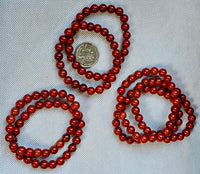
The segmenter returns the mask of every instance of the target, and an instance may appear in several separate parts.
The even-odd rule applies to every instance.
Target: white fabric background
[[[200,174],[200,138],[199,134],[200,124],[199,114],[200,92],[199,94],[200,80],[200,4],[200,0],[171,0],[167,1],[161,0],[123,0],[97,0],[93,1],[79,0],[45,0],[41,1],[33,0],[0,0],[0,113],[0,174],[46,173],[91,174],[95,173],[124,174],[138,173],[145,174],[167,174],[171,173],[192,174]],[[94,3],[105,3],[123,7],[130,18],[129,22],[132,35],[130,53],[127,57],[118,76],[111,89],[102,94],[89,97],[65,86],[63,80],[58,77],[54,59],[54,47],[65,28],[69,27],[77,12],[81,11],[83,7],[88,6]],[[111,123],[113,118],[112,114],[116,103],[116,89],[125,78],[136,70],[151,66],[165,67],[172,76],[174,80],[191,101],[197,116],[195,127],[190,136],[183,141],[169,144],[161,143],[130,145],[120,142],[113,132],[113,128]],[[27,93],[31,93],[36,90],[40,91],[45,88],[49,89],[53,88],[64,89],[74,94],[80,103],[86,125],[81,143],[76,151],[64,165],[53,170],[34,169],[23,162],[16,160],[15,156],[9,151],[8,144],[4,141],[5,133],[6,117],[17,100]],[[22,129],[19,139],[20,145],[35,147],[46,148],[53,144],[65,132],[70,114],[55,109],[47,110],[43,109],[30,118]],[[141,97],[141,108],[145,120],[152,128],[159,129],[163,127],[170,109],[170,103],[160,97],[146,94]],[[80,31],[76,36],[75,47],[80,43],[87,41],[93,42],[98,47],[100,54],[99,61],[91,70],[105,72],[111,65],[112,58],[108,43],[99,35],[92,33]],[[86,19],[105,26],[115,35],[117,40],[121,39],[119,21],[115,16],[107,13],[103,15],[94,15]],[[77,74],[72,70],[71,75],[75,76]],[[81,82],[85,80],[77,76]]]

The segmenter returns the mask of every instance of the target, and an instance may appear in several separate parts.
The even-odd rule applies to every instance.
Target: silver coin
[[[92,66],[96,63],[97,63],[99,57],[99,53],[96,46],[94,44],[87,42],[85,42],[81,44],[77,47],[75,54],[76,56],[76,61],[80,62],[81,66],[88,68]]]

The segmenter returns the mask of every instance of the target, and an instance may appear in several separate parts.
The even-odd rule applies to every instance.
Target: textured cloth
[[[200,85],[200,0],[171,0],[167,1],[161,0],[103,0],[88,1],[84,0],[45,0],[41,1],[35,0],[0,0],[0,97],[0,170],[0,174],[8,174],[12,173],[19,174],[35,173],[80,174],[130,174],[134,173],[145,174],[168,174],[172,173],[191,174],[200,174],[200,168],[200,139],[199,132],[200,120],[199,116],[200,110],[200,95],[199,91]],[[58,76],[54,58],[54,46],[58,41],[59,36],[63,34],[64,29],[70,26],[71,21],[75,19],[75,14],[81,11],[83,7],[90,6],[94,3],[112,4],[123,7],[129,18],[130,30],[132,34],[129,54],[126,58],[116,82],[113,83],[112,88],[106,91],[101,95],[88,96],[66,86]],[[134,144],[130,145],[120,142],[113,133],[112,120],[117,95],[116,90],[123,79],[138,69],[155,66],[162,68],[166,68],[176,84],[187,96],[195,110],[197,117],[194,129],[189,137],[182,141],[168,144],[160,143]],[[83,113],[86,124],[81,142],[76,151],[64,165],[53,170],[34,169],[22,161],[18,161],[8,148],[8,143],[4,141],[6,123],[5,119],[17,100],[22,98],[25,94],[52,88],[66,89],[69,93],[73,93],[81,105],[80,109]],[[18,138],[19,144],[28,147],[49,148],[65,132],[71,114],[57,109],[43,110],[37,112],[26,122]],[[158,129],[163,128],[170,110],[170,102],[156,95],[144,94],[140,100],[141,112],[144,116],[144,119],[151,128]],[[94,71],[105,72],[111,67],[112,59],[111,50],[105,38],[92,32],[80,31],[75,38],[74,49],[79,44],[86,41],[94,43],[98,48],[100,55],[98,63],[90,69]],[[96,23],[100,23],[103,27],[107,27],[111,33],[115,35],[116,40],[120,42],[122,38],[119,19],[114,15],[106,13],[101,15],[97,14],[88,17],[87,20]],[[85,81],[72,69],[69,74],[83,82]],[[54,159],[64,151],[62,150],[57,154],[49,159]],[[70,71],[69,65],[65,67]],[[89,80],[87,84],[93,84]]]

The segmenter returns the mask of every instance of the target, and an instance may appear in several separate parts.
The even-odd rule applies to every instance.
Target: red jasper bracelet
[[[81,141],[80,137],[82,134],[82,129],[86,123],[82,119],[83,115],[79,110],[80,105],[76,100],[75,102],[75,97],[71,94],[67,94],[66,90],[60,90],[59,92],[55,89],[51,89],[50,91],[44,90],[40,92],[35,91],[32,95],[28,94],[24,96],[22,100],[18,100],[15,107],[11,109],[11,115],[7,116],[6,120],[8,124],[6,127],[7,134],[4,139],[9,143],[9,147],[12,153],[16,153],[16,159],[23,160],[26,164],[30,164],[34,168],[40,167],[44,169],[49,168],[53,169],[58,165],[63,165],[65,161],[71,157],[72,152],[76,151],[76,147]],[[61,139],[58,140],[55,144],[48,149],[43,149],[38,148],[34,149],[29,147],[27,149],[23,146],[19,146],[17,142],[17,137],[20,133],[20,129],[24,126],[25,121],[29,119],[30,116],[38,110],[42,109],[44,107],[49,109],[53,107],[56,108],[62,107],[60,108],[64,110],[68,110],[72,114],[72,118],[70,121],[70,126],[66,129],[66,133],[62,135]],[[49,157],[50,154],[56,154],[60,148],[62,148],[67,141],[68,143],[72,137],[72,143],[68,147],[68,149],[64,152],[62,156],[58,157],[57,160],[46,161],[45,158]],[[20,110],[26,106],[28,104],[26,111],[20,113]],[[29,104],[32,100],[37,101],[31,105]]]
[[[190,105],[190,101],[187,100],[185,95],[181,93],[180,89],[176,87],[174,82],[172,82],[172,76],[168,75],[166,69],[159,69],[155,67],[149,69],[145,68],[141,71],[136,71],[133,75],[129,75],[127,79],[123,81],[121,87],[118,88],[117,92],[118,92],[116,110],[114,113],[114,119],[112,123],[115,128],[114,133],[119,136],[120,141],[126,141],[128,144],[137,143],[155,142],[156,141],[160,142],[164,141],[165,143],[174,142],[178,140],[182,140],[186,137],[190,135],[190,131],[194,128],[194,122],[196,118],[194,114],[194,109]],[[143,117],[140,113],[139,102],[139,98],[141,94],[146,92],[150,92],[152,94],[157,94],[164,97],[165,99],[169,99],[172,104],[171,111],[168,117],[169,121],[166,122],[166,127],[161,130],[153,130],[144,122]],[[132,113],[135,117],[136,122],[138,122],[138,128],[144,132],[142,133],[136,132],[134,127],[126,117],[127,116],[125,110],[127,105],[132,105]],[[188,121],[185,128],[182,132],[176,133],[179,127],[182,123],[183,110],[181,110],[182,106],[188,115]],[[142,78],[143,75],[148,77],[143,78],[141,82],[138,82],[132,90],[130,90],[125,94],[127,88],[134,82],[138,79]]]
[[[70,85],[71,83],[71,88],[78,89],[82,92],[87,92],[87,94],[92,95],[96,92],[98,94],[103,93],[104,89],[109,89],[111,86],[111,82],[114,82],[116,80],[116,76],[120,71],[121,67],[121,63],[124,61],[124,57],[128,55],[128,48],[130,45],[129,39],[131,35],[129,31],[128,16],[123,13],[123,9],[120,7],[115,8],[115,6],[111,5],[108,6],[104,4],[99,5],[93,4],[90,8],[88,7],[83,8],[82,12],[76,15],[76,20],[72,21],[71,28],[65,29],[64,34],[59,39],[59,43],[55,45],[56,52],[55,57],[57,61],[56,66],[59,70],[58,75],[64,79],[65,84]],[[110,44],[110,48],[113,49],[112,54],[114,58],[113,63],[113,67],[106,73],[101,74],[97,72],[93,73],[92,71],[88,70],[80,65],[80,64],[76,59],[75,54],[73,54],[73,47],[72,45],[74,41],[73,37],[74,37],[76,33],[79,29],[84,30],[93,31],[100,34],[105,37]],[[122,49],[118,50],[118,43],[114,39],[114,35],[110,34],[107,28],[102,28],[102,26],[98,24],[88,23],[83,20],[92,13],[97,13],[98,11],[103,12],[115,13],[116,15],[120,17],[120,21],[122,22],[121,28],[123,32]],[[102,80],[104,84],[94,87],[89,87],[85,84],[80,84],[78,80],[74,80],[69,75],[68,77],[67,72],[64,68],[65,64],[62,60],[63,58],[63,49],[67,54],[67,60],[72,63],[72,67],[77,70],[79,75],[84,76],[88,79],[92,79],[92,78],[96,81]]]

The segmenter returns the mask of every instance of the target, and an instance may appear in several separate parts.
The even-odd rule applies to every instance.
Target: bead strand
[[[85,122],[82,120],[83,114],[78,110],[80,106],[79,102],[75,101],[74,95],[70,94],[67,95],[67,92],[64,90],[60,90],[59,92],[55,89],[51,89],[50,91],[44,90],[40,92],[35,91],[32,95],[26,94],[22,100],[18,100],[15,107],[11,109],[11,115],[7,116],[6,120],[8,124],[6,127],[7,134],[4,139],[9,143],[9,147],[12,153],[16,153],[16,159],[23,160],[26,164],[30,164],[34,168],[40,167],[44,169],[49,168],[53,169],[58,165],[62,165],[66,160],[70,158],[72,153],[76,151],[76,147],[81,141],[80,136],[83,134],[82,129],[85,125]],[[34,149],[29,147],[25,148],[24,146],[20,146],[17,142],[17,137],[20,133],[20,129],[24,126],[25,121],[29,119],[31,115],[35,113],[38,110],[45,108],[49,109],[53,107],[56,108],[60,108],[64,110],[68,110],[72,114],[72,118],[69,123],[70,125],[66,130],[66,132],[62,136],[55,144],[48,149],[42,149],[38,148]],[[49,157],[51,153],[52,154],[56,154],[59,149],[63,147],[65,143],[69,142],[72,137],[72,143],[68,147],[67,151],[64,151],[63,155],[59,157],[55,160],[46,161],[45,158]],[[30,103],[33,100],[37,101],[33,105],[29,105],[25,111],[20,114],[20,110],[26,105]],[[43,157],[41,161],[37,158]],[[19,114],[19,118],[17,120],[16,118]]]
[[[170,142],[174,142],[178,140],[182,140],[189,135],[194,126],[194,122],[196,118],[194,114],[194,109],[190,106],[190,102],[187,100],[185,95],[181,93],[180,89],[176,87],[174,82],[172,82],[172,76],[168,75],[166,69],[159,69],[155,67],[151,69],[145,68],[141,71],[136,71],[133,75],[129,75],[127,79],[123,81],[121,87],[118,88],[117,93],[118,91],[116,110],[113,115],[114,119],[112,123],[114,127],[114,133],[119,136],[120,141],[125,141],[129,144],[136,143],[156,142],[155,141],[168,143]],[[152,94],[157,94],[167,99],[172,103],[171,112],[168,116],[168,120],[166,123],[166,127],[161,130],[153,130],[147,125],[143,119],[143,116],[140,112],[139,103],[139,98],[141,94],[146,92],[150,92]],[[127,105],[131,105],[132,109],[131,110],[136,122],[138,123],[138,127],[143,133],[136,132],[135,128],[126,117],[126,113],[125,110]],[[185,127],[182,132],[176,133],[178,129],[182,124],[182,120],[183,112],[181,109],[182,106],[188,116],[188,121]],[[126,94],[126,89],[133,83],[137,80],[143,77],[143,76],[147,76],[140,81],[142,82],[138,82],[132,90],[128,90]],[[124,128],[126,133],[123,132],[122,127]]]
[[[57,60],[56,66],[59,70],[58,73],[60,77],[64,79],[64,83],[68,85],[75,89],[79,89],[82,92],[87,92],[88,95],[92,95],[96,93],[99,94],[103,93],[104,89],[108,89],[111,87],[111,83],[116,80],[116,76],[120,71],[121,65],[124,61],[125,56],[129,54],[128,48],[130,45],[129,39],[131,35],[129,31],[128,17],[127,15],[123,13],[123,9],[120,7],[115,8],[115,6],[111,5],[108,6],[104,4],[99,5],[93,4],[90,8],[88,7],[83,8],[82,12],[77,14],[75,20],[71,24],[71,28],[65,29],[64,33],[65,34],[59,37],[59,43],[55,45],[55,50],[57,51],[55,55],[55,59]],[[72,53],[74,49],[72,45],[74,41],[74,37],[76,33],[79,29],[84,30],[93,31],[100,34],[105,37],[110,44],[110,48],[112,49],[112,55],[114,58],[113,63],[113,67],[106,73],[101,74],[97,72],[95,73],[89,70],[86,70],[86,68],[82,67],[78,61],[76,61],[76,56]],[[106,12],[113,13],[120,17],[120,21],[122,22],[121,27],[123,34],[122,48],[120,51],[118,48],[118,43],[114,40],[114,36],[111,34],[109,34],[109,30],[106,28],[102,28],[102,26],[98,24],[94,24],[90,22],[88,24],[84,19],[92,13],[102,12]],[[96,81],[102,80],[104,84],[94,87],[89,87],[85,84],[81,84],[78,80],[71,79],[73,78],[67,75],[67,71],[64,69],[65,63],[62,61],[63,57],[62,50],[65,50],[67,54],[67,59],[71,64],[72,68],[76,69],[79,75],[84,76],[88,79],[92,79],[92,78]]]

